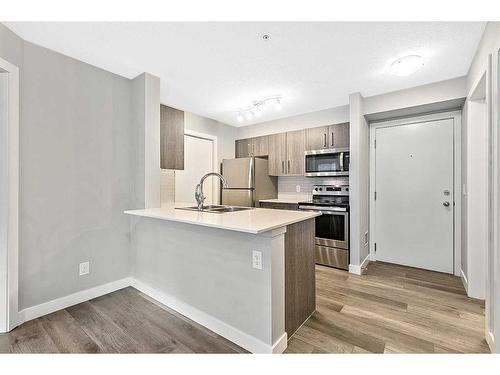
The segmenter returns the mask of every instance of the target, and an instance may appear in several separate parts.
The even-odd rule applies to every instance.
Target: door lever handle
[[[443,206],[447,207],[450,206],[450,202],[446,201],[444,203],[443,201]]]

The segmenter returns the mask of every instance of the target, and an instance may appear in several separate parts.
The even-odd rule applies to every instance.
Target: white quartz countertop
[[[178,204],[166,206],[168,207],[133,210],[124,211],[127,214],[176,222],[242,232],[254,234],[258,234],[319,216],[320,212],[302,211],[289,211],[258,208],[242,211],[222,213],[216,213],[181,210],[175,207],[195,206],[192,204]]]

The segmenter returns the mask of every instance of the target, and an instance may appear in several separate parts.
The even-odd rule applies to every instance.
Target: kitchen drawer
[[[319,264],[342,269],[348,270],[349,266],[349,251],[344,249],[315,245],[316,253],[316,264]]]

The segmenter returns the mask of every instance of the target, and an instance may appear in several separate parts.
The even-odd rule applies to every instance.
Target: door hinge
[[[375,190],[374,195],[374,200],[378,199],[377,198],[377,193]]]
[[[375,138],[374,143],[374,148],[376,148],[376,145],[377,143]]]
[[[374,252],[378,251],[377,250],[377,245],[378,244],[374,243]]]

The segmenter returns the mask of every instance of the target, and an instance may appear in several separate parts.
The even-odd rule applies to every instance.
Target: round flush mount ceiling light
[[[413,74],[424,66],[424,62],[422,57],[418,55],[409,55],[396,59],[390,66],[390,72],[398,76],[407,76]]]

